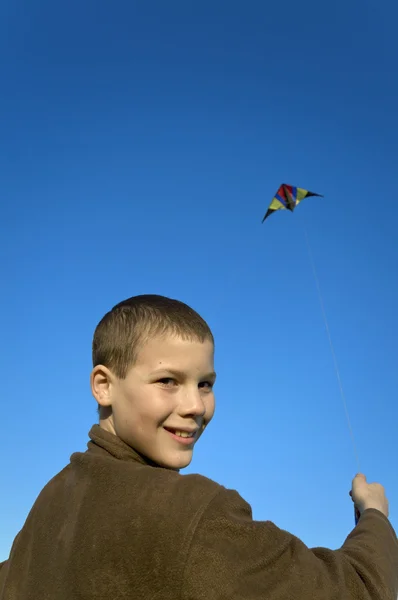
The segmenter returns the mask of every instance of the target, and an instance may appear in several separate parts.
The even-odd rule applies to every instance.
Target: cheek
[[[133,411],[142,424],[156,426],[160,425],[174,412],[177,405],[178,404],[176,396],[168,393],[162,390],[152,388],[148,390],[144,390],[140,397],[135,399]]]
[[[214,395],[211,395],[211,397],[205,400],[206,411],[205,418],[209,421],[211,420],[215,412],[215,399]]]
[[[141,390],[133,389],[127,385],[125,386],[121,386],[116,392],[112,407],[115,420],[120,424],[134,425],[135,427],[140,426],[143,414],[143,407],[145,407],[145,397],[143,400]]]

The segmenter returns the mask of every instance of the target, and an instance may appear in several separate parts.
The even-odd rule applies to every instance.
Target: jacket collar
[[[89,452],[101,453],[105,452],[117,459],[124,461],[134,461],[146,465],[157,466],[136,451],[117,436],[103,429],[98,424],[94,424],[89,432],[89,436],[90,440],[87,445]]]

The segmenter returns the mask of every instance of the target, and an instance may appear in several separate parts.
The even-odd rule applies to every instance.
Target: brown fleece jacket
[[[297,538],[271,523],[253,521],[250,507],[235,491],[229,490],[202,476],[182,474],[151,465],[117,437],[96,426],[91,429],[87,452],[73,454],[69,464],[44,487],[14,542],[9,559],[0,566],[0,600],[222,600],[398,600],[398,545],[396,535],[387,518],[374,509],[366,511],[341,548],[335,551],[322,548],[309,549]]]

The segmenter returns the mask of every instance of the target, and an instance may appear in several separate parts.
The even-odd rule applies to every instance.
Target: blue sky
[[[97,418],[89,387],[92,332],[100,318],[117,301],[138,293],[160,293],[187,301],[207,319],[217,337],[217,414],[200,443],[188,472],[197,471],[237,490],[252,504],[255,518],[272,520],[310,545],[340,546],[353,526],[353,511],[348,492],[357,469],[305,240],[307,230],[316,266],[363,472],[387,487],[393,525],[398,525],[398,498],[396,437],[398,374],[396,353],[398,286],[397,205],[395,201],[398,121],[396,5],[389,0],[380,9],[372,2],[260,1],[72,1],[65,3],[16,1],[2,2],[0,18],[1,93],[0,162],[2,286],[1,305],[2,359],[2,472],[0,560],[7,557],[12,542],[42,486],[67,463],[72,452],[85,449],[88,431]],[[261,225],[261,220],[276,189],[284,181],[325,195],[303,202],[295,213],[279,212]]]

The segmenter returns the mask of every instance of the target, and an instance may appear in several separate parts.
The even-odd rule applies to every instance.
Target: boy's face
[[[124,380],[117,378],[107,369],[98,366],[92,373],[92,387],[93,393],[100,405],[110,407],[109,416],[100,422],[102,427],[115,434],[137,451],[162,467],[178,470],[189,465],[192,459],[194,445],[213,416],[215,407],[213,385],[215,381],[214,364],[214,349],[211,341],[200,342],[188,341],[170,335],[151,339],[143,346],[135,363]]]

